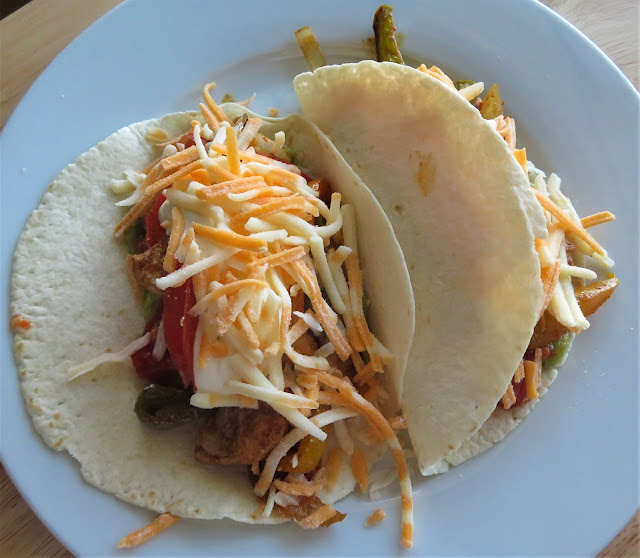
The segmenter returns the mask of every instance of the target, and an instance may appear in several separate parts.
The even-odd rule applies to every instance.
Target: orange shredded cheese
[[[229,225],[232,230],[239,231],[243,230],[248,220],[252,217],[265,217],[277,213],[293,209],[306,209],[308,202],[302,197],[296,196],[286,198],[278,199],[274,201],[245,211],[234,216],[230,222]]]
[[[323,488],[323,483],[311,483],[307,484],[301,483],[288,482],[276,479],[273,483],[277,489],[286,494],[296,496],[313,496]]]
[[[309,291],[309,296],[314,310],[328,338],[332,342],[337,354],[342,360],[346,360],[350,355],[352,351],[348,341],[340,331],[336,325],[337,317],[322,297],[321,290],[315,276],[301,260],[296,260],[290,264],[297,272]]]
[[[177,168],[179,168],[199,158],[197,147],[194,145],[171,156],[165,158],[160,161],[163,171],[171,171]]]
[[[210,92],[210,90],[214,89],[216,86],[215,82],[211,82],[213,83],[206,84],[203,89],[203,97],[207,106],[211,112],[220,123],[225,121],[231,124],[231,121],[212,98]]]
[[[272,166],[274,163],[274,159],[254,153],[250,153],[239,149],[238,154],[241,161],[257,162]],[[283,168],[277,167],[270,168],[270,173],[271,173],[278,177],[288,179],[300,179],[300,175]],[[220,144],[213,144],[210,148],[221,154],[226,155],[228,154],[228,150],[227,146]]]
[[[357,255],[352,253],[347,258],[345,262],[347,270],[351,306],[354,323],[362,339],[369,354],[371,365],[375,372],[383,372],[383,366],[382,361],[375,347],[373,336],[367,324],[362,305],[363,289],[359,260]]]
[[[254,266],[257,265],[266,265],[270,267],[274,267],[289,263],[299,259],[305,255],[305,249],[301,246],[284,250],[280,252],[254,260],[250,265]]]
[[[521,360],[514,374],[514,378],[513,378],[515,383],[518,383],[524,379],[524,360]]]
[[[369,516],[365,522],[365,527],[369,527],[382,521],[386,518],[386,513],[382,509],[378,508]]]
[[[607,223],[615,220],[615,215],[608,211],[604,211],[589,216],[583,217],[581,220],[582,227],[586,229],[596,225]]]
[[[142,188],[146,189],[150,185],[160,178],[160,177],[164,175],[164,171],[162,166],[160,163],[161,160],[158,160],[157,164],[156,164],[151,168],[149,170],[146,174],[145,178],[142,183]]]
[[[537,367],[535,362],[524,360],[524,370],[526,386],[526,393],[527,399],[538,399],[537,382]]]
[[[230,174],[231,179],[220,182],[206,188],[201,189],[196,192],[196,196],[200,199],[211,202],[216,201],[226,196],[230,193],[241,193],[255,189],[261,186],[267,186],[263,177],[256,176],[237,178]]]
[[[348,311],[343,316],[345,323],[346,332],[347,338],[353,349],[355,354],[365,351],[366,349],[359,332],[355,325],[353,318],[352,312]],[[355,369],[359,371],[357,367]]]
[[[199,107],[202,115],[212,131],[215,132],[219,129],[220,125],[218,120],[208,106],[200,102]]]
[[[515,120],[511,117],[503,117],[501,114],[497,119],[497,131],[503,138],[506,142],[509,147],[512,151],[516,149],[516,135]]]
[[[184,235],[180,243],[180,247],[181,247],[186,250],[190,247],[191,243],[195,240],[195,234],[193,228],[190,228]]]
[[[354,383],[360,386],[365,385],[369,380],[373,378],[376,373],[372,366],[372,362],[370,361],[359,370],[353,379]]]
[[[552,201],[539,191],[534,189],[534,192],[541,206],[546,210],[562,224],[567,231],[572,233],[580,238],[595,252],[601,255],[606,254],[601,245],[581,226],[583,225],[577,223],[558,206]]]
[[[337,512],[335,509],[328,505],[323,505],[311,514],[298,522],[300,526],[306,529],[314,529],[320,526],[328,520],[335,516]]]
[[[247,338],[248,343],[252,348],[257,349],[260,347],[260,342],[258,337],[244,311],[241,311],[238,315],[237,319],[243,332]]]
[[[546,267],[541,270],[541,276],[544,292],[543,297],[543,301],[539,315],[540,318],[550,303],[560,275],[561,264],[561,260],[556,260],[555,265]]]
[[[234,174],[239,175],[241,171],[240,166],[240,161],[238,151],[237,138],[235,129],[227,126],[226,133],[227,159],[230,172]]]
[[[208,172],[204,169],[197,169],[184,177],[184,180],[188,180],[197,182],[205,186],[211,186],[211,180]]]
[[[354,477],[358,483],[362,492],[366,492],[368,488],[369,477],[369,473],[367,461],[361,450],[355,449],[352,455],[351,462],[351,466]]]
[[[504,409],[508,409],[512,407],[516,403],[517,399],[514,391],[512,383],[509,383],[507,388],[501,399],[502,404]]]
[[[162,168],[159,164],[162,158],[161,156],[160,158],[159,158],[155,160],[142,170],[142,174],[144,174],[148,177],[149,173],[155,168],[157,167],[161,169]],[[162,144],[156,144],[162,146],[163,146],[171,142],[166,142]]]
[[[163,268],[167,273],[171,273],[177,269],[177,261],[175,257],[175,253],[182,239],[182,236],[184,232],[185,224],[182,213],[176,206],[172,210],[172,229],[167,249],[163,263]]]
[[[448,87],[454,90],[456,89],[453,82],[440,68],[436,66],[432,66],[427,69],[425,64],[423,64],[417,68],[417,69],[423,73],[427,74],[441,82]]]
[[[527,166],[527,157],[525,147],[520,149],[514,149],[513,152],[515,158],[522,168],[526,175],[528,173]]]
[[[138,530],[133,532],[121,539],[116,548],[129,548],[137,546],[152,538],[178,521],[179,517],[169,513],[163,513],[146,526]]]
[[[230,172],[219,164],[213,160],[209,159],[207,162],[207,170],[211,178],[214,183],[218,183],[226,181],[230,181],[238,178],[238,176]]]
[[[264,281],[253,278],[246,279],[238,279],[230,283],[218,287],[215,291],[208,293],[207,298],[207,303],[216,300],[222,296],[237,293],[239,290],[250,287],[268,288],[268,284]]]
[[[156,194],[160,192],[178,179],[201,167],[200,161],[195,161],[183,167],[170,175],[160,179],[147,187],[143,196],[131,209],[116,226],[114,232],[115,236],[119,237],[140,217],[147,213],[155,201]]]
[[[413,544],[413,505],[411,481],[405,456],[398,440],[392,428],[378,409],[360,395],[350,383],[325,372],[317,371],[319,381],[337,390],[338,393],[321,391],[317,400],[319,404],[350,407],[361,413],[364,417],[384,435],[385,439],[391,448],[394,461],[398,470],[401,490],[402,516],[401,544],[406,548],[411,548]]]
[[[211,227],[197,223],[193,223],[193,228],[197,234],[207,239],[223,245],[250,251],[262,251],[267,249],[267,242],[261,238],[250,237],[224,230]]]
[[[217,342],[212,342],[210,347],[212,356],[219,357],[224,357],[229,355],[229,349],[226,344],[222,341],[215,341]]]
[[[302,388],[310,389],[318,385],[318,380],[316,375],[312,373],[301,373],[296,376],[296,383]]]

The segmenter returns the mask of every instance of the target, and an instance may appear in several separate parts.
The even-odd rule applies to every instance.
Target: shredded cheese
[[[149,540],[161,532],[174,524],[179,520],[178,516],[168,513],[163,513],[149,524],[141,529],[133,532],[121,539],[116,548],[129,548],[137,546]]]
[[[526,385],[526,389],[527,399],[537,399],[539,395],[537,389],[537,377],[536,363],[532,361],[524,360],[524,372]]]
[[[306,529],[315,529],[336,515],[337,511],[329,505],[324,505],[305,518],[298,522],[300,526]]]
[[[369,470],[366,458],[360,449],[355,449],[351,457],[351,465],[354,476],[359,485],[361,490],[363,493],[367,491],[369,482]]]
[[[356,409],[375,427],[383,434],[392,451],[393,457],[397,468],[400,481],[402,510],[402,525],[401,544],[407,548],[411,548],[413,544],[413,505],[411,481],[406,460],[399,441],[393,430],[378,409],[359,394],[352,386],[344,380],[323,372],[318,372],[318,379],[328,386],[338,390],[338,393],[320,392],[318,402],[322,404],[337,405]]]
[[[166,198],[157,216],[170,238],[162,266],[166,274],[154,281],[160,291],[183,285],[191,277],[196,302],[188,312],[197,319],[193,359],[195,392],[189,402],[197,408],[240,407],[257,409],[260,400],[285,417],[292,427],[265,460],[254,490],[259,497],[269,493],[262,515],[271,516],[274,505],[293,505],[327,487],[335,487],[346,454],[362,490],[367,490],[369,471],[363,452],[356,448],[345,419],[363,415],[382,439],[391,445],[401,481],[403,500],[403,545],[410,546],[412,507],[401,448],[390,424],[370,402],[386,396],[375,377],[393,357],[370,330],[362,306],[363,288],[353,206],[342,205],[342,195],[333,192],[329,205],[320,199],[318,182],[309,183],[297,166],[276,158],[288,159],[283,150],[285,135],[279,131],[272,140],[260,135],[261,118],[232,123],[211,96],[214,83],[204,86],[199,119],[190,122],[194,145],[184,148],[190,137],[185,134],[167,142],[162,156],[127,185],[117,184],[122,193],[134,191],[127,202],[134,204],[114,232],[119,236],[150,209],[161,192]],[[325,441],[329,424],[342,451],[329,445],[319,470],[310,483],[302,474],[273,480],[280,461],[306,435]],[[358,373],[354,379],[365,398],[332,366],[336,358],[353,362]],[[337,512],[330,506],[322,506],[299,523],[306,527],[320,526]],[[159,360],[167,353],[162,322],[151,354]],[[124,361],[139,343],[106,358]],[[371,362],[366,367],[359,352],[368,351]],[[430,69],[443,79],[447,78],[436,68]],[[300,462],[297,452],[292,461]]]
[[[365,527],[368,527],[382,521],[386,518],[386,513],[382,509],[378,508],[369,516],[365,522]]]
[[[605,254],[604,250],[584,228],[581,224],[577,223],[559,207],[548,198],[534,189],[534,192],[541,206],[557,219],[566,229],[569,232],[573,233],[586,243],[593,251],[601,255]]]
[[[67,376],[67,380],[70,381],[78,377],[94,370],[99,366],[106,363],[120,363],[129,361],[131,356],[136,352],[149,344],[150,338],[150,333],[146,333],[141,337],[131,343],[118,352],[106,352],[101,355],[82,364],[74,366],[68,369]]]
[[[167,348],[166,343],[164,332],[164,322],[161,320],[157,333],[156,340],[152,353],[153,358],[158,361],[162,359],[165,353]]]

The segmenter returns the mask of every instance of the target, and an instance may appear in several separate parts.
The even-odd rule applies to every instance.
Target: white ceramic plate
[[[437,64],[456,77],[500,83],[507,110],[517,118],[519,140],[539,167],[557,172],[582,215],[605,209],[613,211],[619,219],[595,232],[616,260],[622,286],[576,343],[554,386],[524,423],[502,443],[469,463],[417,485],[415,555],[594,555],[619,531],[638,506],[638,134],[639,96],[628,81],[596,47],[566,22],[533,0],[514,2],[491,0],[409,2],[396,0],[394,15],[404,38],[403,50],[409,59]],[[4,128],[2,152],[2,290],[7,294],[12,251],[25,220],[56,173],[95,143],[123,125],[168,112],[195,107],[203,82],[214,80],[239,99],[257,91],[255,110],[279,107],[283,114],[297,109],[291,79],[306,68],[293,36],[294,29],[312,24],[330,62],[353,61],[367,54],[363,41],[372,34],[371,20],[379,1],[267,2],[159,1],[129,1],[105,16],[74,41],[40,76]],[[122,502],[85,484],[73,459],[47,449],[32,429],[19,392],[8,333],[2,337],[2,459],[25,498],[57,537],[77,556],[109,555],[122,535],[147,523],[154,515]],[[367,531],[361,524],[378,505],[354,496],[339,507],[350,514],[346,521],[327,530],[305,532],[293,526],[258,527],[232,523],[185,520],[134,552],[138,555],[382,555],[399,553],[399,501],[382,502],[389,519]]]

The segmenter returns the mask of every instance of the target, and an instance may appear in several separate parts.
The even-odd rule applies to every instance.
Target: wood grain
[[[0,22],[0,51],[1,55],[0,94],[0,128],[3,127],[10,114],[34,81],[46,67],[76,36],[97,19],[123,0],[94,0],[90,1],[74,0],[34,0],[7,17]]]
[[[19,101],[40,73],[65,46],[92,22],[118,4],[121,0],[34,0],[0,22],[1,73],[0,78],[0,127],[2,127]],[[571,22],[596,43],[618,66],[636,87],[640,88],[640,71],[638,41],[638,26],[640,6],[636,0],[546,0],[546,4]],[[55,538],[35,515],[17,491],[4,469],[0,466],[0,557],[31,558],[42,557],[71,558],[72,554]],[[597,558],[632,557],[640,556],[639,527],[639,513],[636,513],[619,535],[599,554]]]

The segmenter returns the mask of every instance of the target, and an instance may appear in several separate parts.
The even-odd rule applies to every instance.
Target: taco
[[[483,83],[464,82],[457,85],[438,67],[405,67],[393,37],[393,20],[386,26],[375,25],[378,54],[388,61],[319,67],[296,78],[294,84],[305,116],[317,123],[376,196],[392,222],[408,263],[416,302],[416,332],[404,381],[402,408],[408,423],[408,431],[423,476],[443,472],[489,448],[515,428],[553,381],[575,334],[589,326],[586,316],[594,312],[612,293],[619,281],[613,277],[584,286],[597,275],[584,267],[587,256],[607,270],[613,263],[605,251],[584,228],[614,219],[608,211],[582,220],[561,190],[557,175],[546,176],[527,161],[525,149],[516,149],[515,119],[504,116],[497,86],[493,86],[482,99]]]
[[[10,303],[15,319],[15,352],[23,393],[37,430],[51,448],[68,451],[80,464],[83,476],[90,483],[126,501],[165,514],[151,531],[168,526],[176,516],[207,519],[229,518],[247,523],[271,523],[294,519],[304,527],[326,526],[345,517],[330,505],[353,490],[356,480],[365,491],[370,466],[389,444],[397,461],[406,502],[403,506],[403,543],[411,545],[411,487],[402,450],[392,428],[401,397],[402,376],[413,334],[414,304],[406,264],[388,219],[373,196],[317,127],[299,115],[283,119],[263,119],[237,104],[218,106],[205,86],[201,113],[177,113],[127,126],[89,150],[59,174],[28,221],[15,250]],[[124,541],[124,546],[138,543],[148,532]]]

